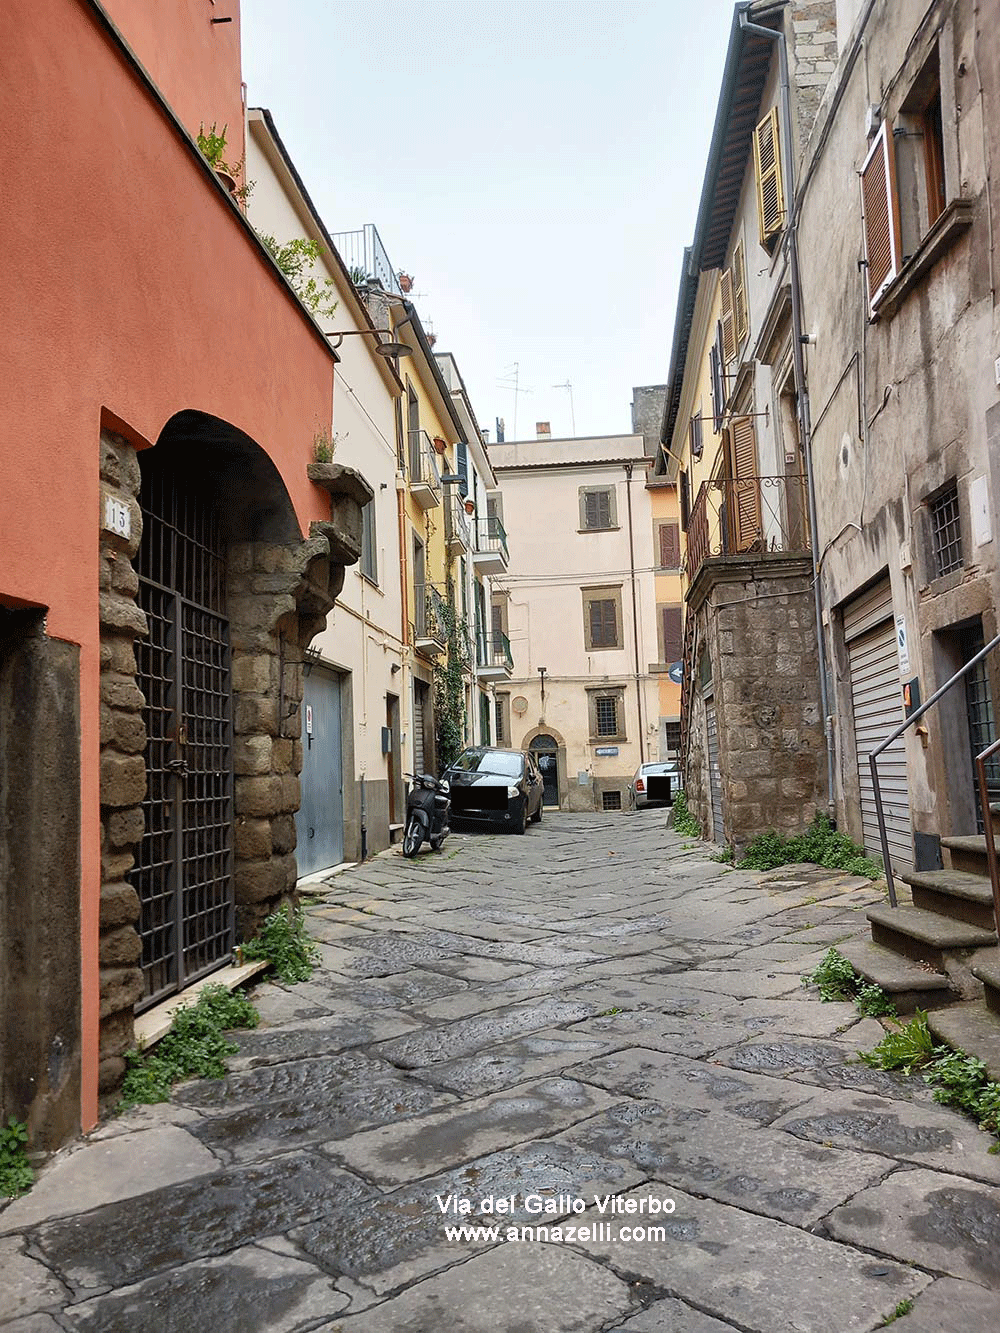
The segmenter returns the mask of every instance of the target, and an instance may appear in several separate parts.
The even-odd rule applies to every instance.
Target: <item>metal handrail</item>
[[[887,882],[890,905],[894,908],[898,906],[888,847],[888,841],[877,767],[877,758],[886,748],[916,722],[946,693],[975,666],[1000,644],[999,634],[966,663],[923,704],[917,709],[880,744],[868,757],[872,776],[883,861]],[[991,877],[996,905],[997,883],[991,871]],[[987,856],[992,838],[987,837]],[[989,806],[984,806],[984,816]]]
[[[975,760],[981,808],[983,815],[985,840],[988,871],[993,898],[994,912],[994,923],[1000,940],[1000,868],[989,804],[988,783],[986,773],[986,761],[1000,749],[1000,739],[997,739],[977,756]]]

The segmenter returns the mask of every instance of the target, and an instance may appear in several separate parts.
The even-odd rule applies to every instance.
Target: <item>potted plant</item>
[[[445,440],[439,436],[434,436],[432,442],[436,453],[440,455],[444,455],[447,447]]]
[[[476,506],[471,499],[465,499],[465,509],[467,514],[471,516],[475,513]]]

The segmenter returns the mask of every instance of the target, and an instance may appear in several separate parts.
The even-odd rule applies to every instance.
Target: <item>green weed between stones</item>
[[[678,791],[674,797],[672,809],[671,824],[675,832],[686,837],[701,837],[701,829],[699,823],[689,810],[684,791]]]
[[[280,909],[266,918],[257,936],[242,945],[243,956],[247,961],[266,960],[272,964],[276,978],[287,985],[308,979],[319,959],[318,949],[306,930],[304,917],[301,909],[294,910]]]
[[[912,1299],[908,1298],[898,1302],[892,1314],[888,1315],[877,1327],[887,1327],[893,1323],[909,1314],[913,1310],[914,1302]]]
[[[881,864],[864,855],[863,848],[854,843],[844,834],[836,830],[827,816],[817,813],[813,824],[804,834],[788,837],[772,830],[759,834],[749,844],[742,860],[736,863],[738,869],[770,870],[783,865],[805,862],[862,876],[874,880],[882,874]]]
[[[953,1107],[974,1119],[982,1129],[1000,1138],[1000,1083],[989,1081],[985,1063],[961,1051],[934,1044],[925,1012],[917,1009],[911,1023],[897,1025],[873,1050],[862,1054],[861,1061],[875,1068],[900,1071],[908,1075],[920,1069],[924,1081],[934,1088],[934,1101]],[[1000,1141],[989,1150],[1000,1153]]]
[[[29,1190],[34,1180],[34,1172],[27,1159],[28,1130],[25,1124],[11,1116],[6,1127],[0,1129],[0,1197],[15,1198]]]
[[[130,1051],[126,1057],[126,1069],[118,1109],[123,1110],[138,1104],[168,1101],[173,1084],[189,1077],[222,1078],[226,1072],[226,1058],[239,1048],[223,1034],[232,1029],[257,1027],[259,1015],[248,997],[241,991],[231,992],[221,984],[205,987],[196,1003],[181,1010],[175,1015],[171,1029],[157,1045],[154,1052],[147,1055],[140,1051]]]
[[[823,1002],[853,1000],[860,1014],[870,1017],[896,1017],[895,1006],[882,989],[873,983],[867,983],[857,974],[848,960],[831,947],[813,972],[802,976],[803,985],[813,984],[819,988],[820,998]]]

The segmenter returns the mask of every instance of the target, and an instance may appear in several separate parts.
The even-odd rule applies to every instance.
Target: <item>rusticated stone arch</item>
[[[330,522],[317,524],[303,537],[284,483],[274,463],[254,441],[226,423],[196,412],[184,412],[169,420],[153,449],[140,456],[124,438],[102,434],[102,484],[107,495],[130,509],[131,536],[101,532],[102,719],[101,1088],[106,1095],[117,1087],[133,1037],[134,1006],[143,992],[138,928],[139,899],[128,878],[143,831],[142,803],[146,784],[143,698],[136,682],[135,640],[147,630],[137,599],[139,580],[132,563],[141,539],[141,512],[137,501],[143,467],[168,465],[213,496],[225,541],[225,593],[230,636],[233,730],[233,876],[237,941],[252,937],[266,915],[296,892],[295,813],[300,803],[301,721],[304,650],[321,628],[343,585],[346,565],[360,558],[361,507],[372,491],[353,470],[333,467],[319,481],[334,495]]]

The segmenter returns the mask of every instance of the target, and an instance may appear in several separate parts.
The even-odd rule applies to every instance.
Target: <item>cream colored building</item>
[[[633,434],[597,438],[541,439],[489,445],[489,456],[503,494],[504,522],[511,546],[505,593],[494,592],[497,619],[510,641],[514,663],[512,679],[497,689],[498,730],[508,744],[537,752],[546,781],[546,803],[573,810],[626,808],[628,783],[641,760],[659,757],[659,691],[649,665],[659,662],[654,575],[653,524],[643,436]]]

